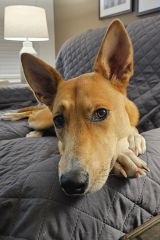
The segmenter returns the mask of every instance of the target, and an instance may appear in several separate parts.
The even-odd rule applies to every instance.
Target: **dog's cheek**
[[[90,163],[87,167],[87,169],[89,173],[89,184],[88,191],[90,192],[94,192],[100,190],[103,186],[107,180],[110,170],[111,159],[108,159],[108,157],[105,158],[105,154],[104,156],[100,155],[98,160],[98,155],[96,159],[92,159],[92,163]],[[103,156],[103,160],[102,158]]]
[[[99,190],[103,187],[107,180],[110,172],[113,166],[115,161],[114,156],[116,149],[116,142],[117,140],[115,136],[110,136],[109,139],[110,139],[109,142],[107,138],[106,142],[107,143],[103,145],[103,149],[101,149],[101,153],[97,154],[99,155],[99,159],[98,164],[97,163],[93,168],[97,170],[94,172],[94,170],[92,176],[91,191],[93,191],[94,192]]]
[[[105,184],[107,180],[109,175],[109,171],[106,171],[104,175],[103,173],[103,176],[100,176],[100,177],[96,179],[97,178],[93,179],[93,184],[89,184],[89,186],[88,190],[91,194],[92,193],[99,191]]]
[[[60,149],[61,147],[64,152],[65,140],[65,129],[55,129],[56,135],[58,139],[59,142],[61,142],[60,145]],[[59,148],[59,144],[58,142],[58,146]]]

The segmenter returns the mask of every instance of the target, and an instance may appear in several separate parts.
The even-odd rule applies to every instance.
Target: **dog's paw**
[[[146,142],[143,136],[137,133],[135,133],[128,136],[129,149],[130,149],[138,156],[139,154],[143,154],[146,150]]]
[[[120,153],[115,164],[113,168],[113,172],[117,175],[119,176],[130,177],[138,177],[146,175],[146,172],[149,171],[150,171],[145,162],[138,157],[137,157],[133,151],[128,149],[126,152],[122,153]]]
[[[43,135],[44,134],[40,131],[33,131],[29,132],[26,136],[28,138],[42,137]]]

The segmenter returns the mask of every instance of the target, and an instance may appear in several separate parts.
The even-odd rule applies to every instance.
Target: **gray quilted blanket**
[[[147,153],[141,157],[148,163],[148,165],[151,171],[146,177],[142,177],[138,179],[127,179],[115,177],[111,175],[105,185],[99,192],[82,197],[76,198],[66,197],[61,190],[58,181],[58,169],[57,169],[59,157],[57,149],[57,138],[49,137],[33,139],[20,138],[0,141],[0,239],[3,240],[47,240],[51,239],[58,240],[69,240],[73,239],[80,240],[103,240],[117,240],[127,232],[140,225],[155,215],[160,214],[160,143],[160,129],[147,132],[144,135],[147,141]],[[3,138],[2,132],[0,138]]]
[[[141,158],[146,161],[151,171],[144,177],[136,179],[125,179],[110,175],[108,181],[101,190],[96,193],[74,198],[68,197],[61,191],[58,180],[58,166],[59,156],[57,148],[57,139],[54,137],[47,137],[32,139],[28,139],[24,137],[29,130],[26,121],[12,122],[8,122],[0,121],[0,240],[94,240],[117,240],[122,236],[143,223],[160,212],[160,129],[156,129],[143,133],[147,143],[147,152]],[[139,59],[139,63],[135,66],[136,73],[129,86],[129,95],[141,108],[141,121],[139,126],[141,130],[148,129],[160,126],[160,118],[158,109],[160,101],[159,97],[160,87],[159,82],[160,78],[158,49],[160,50],[159,42],[157,42],[157,31],[156,29],[158,20],[160,23],[160,17],[143,20],[139,22],[132,23],[128,28],[134,43],[134,47],[141,50],[134,51],[136,59],[141,56],[142,52],[145,53],[143,60]],[[104,33],[104,29],[91,30],[77,37],[66,42],[59,54],[57,66],[66,79],[78,75],[84,71],[90,71],[96,53],[98,48],[98,44]],[[21,85],[8,88],[0,88],[0,113],[10,110],[36,103],[32,94],[26,86]],[[156,49],[157,55],[152,57],[152,53],[147,54],[147,47],[142,36],[148,34],[146,40],[149,38],[153,45],[152,48]],[[75,40],[75,48],[71,55],[72,44]],[[76,55],[80,54],[78,58],[74,58],[74,51],[78,51]],[[155,38],[151,39],[151,34],[156,31]],[[147,62],[150,56],[152,69]],[[134,42],[134,32],[137,39]],[[147,28],[149,33],[144,34]],[[146,76],[148,83],[146,83]]]

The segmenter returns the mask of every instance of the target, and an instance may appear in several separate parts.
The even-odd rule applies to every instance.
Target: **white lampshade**
[[[23,41],[29,40],[30,41],[45,41],[49,39],[48,36],[48,31],[46,17],[45,11],[43,8],[32,6],[18,5],[14,5],[16,6],[9,6],[5,8],[4,27],[4,39],[8,40]]]

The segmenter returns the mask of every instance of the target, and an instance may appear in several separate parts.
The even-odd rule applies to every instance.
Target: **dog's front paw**
[[[32,131],[27,134],[26,135],[27,138],[43,137],[41,136],[43,136],[43,132],[41,131]]]
[[[139,154],[143,154],[146,150],[146,142],[143,136],[138,133],[135,133],[128,136],[128,138],[129,148],[138,156]]]
[[[115,164],[113,168],[113,172],[117,175],[119,176],[130,177],[139,177],[145,175],[146,175],[146,171],[150,171],[145,162],[135,155],[135,154],[132,150],[128,149],[126,152],[122,153],[120,153]]]

